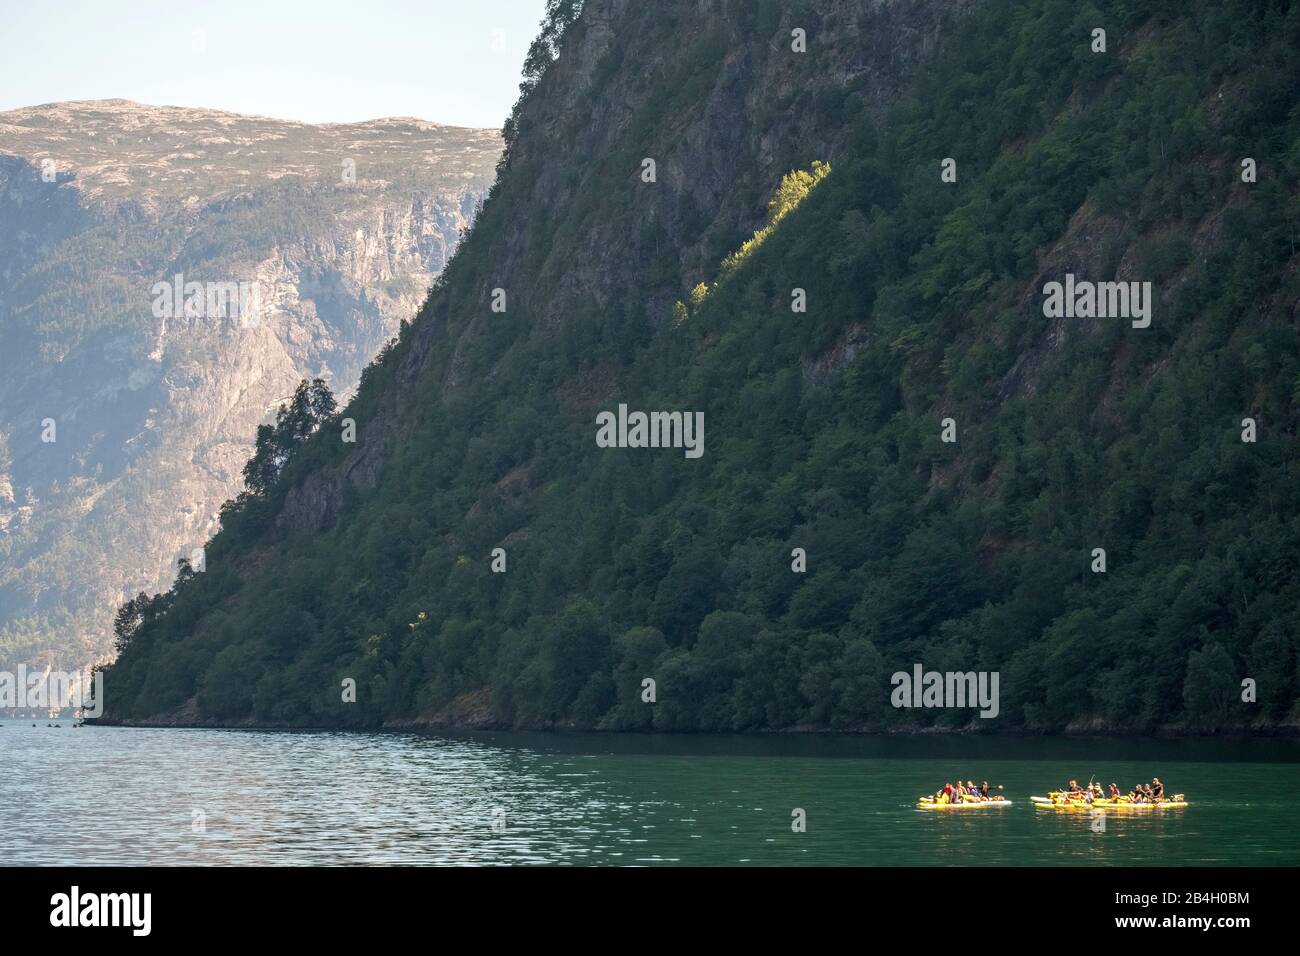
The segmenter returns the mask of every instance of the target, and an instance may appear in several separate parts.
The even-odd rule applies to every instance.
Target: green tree
[[[1190,652],[1187,663],[1186,675],[1183,687],[1183,698],[1188,718],[1195,723],[1213,726],[1228,719],[1233,701],[1237,699],[1238,687],[1232,658],[1222,646],[1216,642]]]

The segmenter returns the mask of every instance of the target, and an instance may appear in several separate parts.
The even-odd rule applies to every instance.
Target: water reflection
[[[0,731],[0,862],[7,864],[493,864],[809,863],[866,865],[1300,863],[1300,834],[1292,825],[1283,795],[1300,785],[1300,749],[1292,741],[1037,741],[955,738],[628,737],[490,734],[452,736],[36,727],[10,721]],[[1149,815],[1108,814],[1104,832],[1094,832],[1087,815],[1034,810],[1026,798],[1072,777],[1092,774],[1127,785],[1156,773],[1194,801],[1188,810]],[[917,796],[960,774],[1003,783],[1014,807],[940,814],[916,811]],[[806,813],[807,833],[791,832],[793,810]]]

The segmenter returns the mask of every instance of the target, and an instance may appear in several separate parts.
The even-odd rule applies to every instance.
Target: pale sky
[[[0,111],[65,100],[123,98],[156,105],[198,106],[312,122],[350,122],[389,116],[410,116],[458,126],[500,127],[517,97],[522,62],[545,10],[543,0],[123,0],[0,0]]]

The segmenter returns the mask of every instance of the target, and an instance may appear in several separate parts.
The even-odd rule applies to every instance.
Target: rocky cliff
[[[122,100],[52,104],[0,114],[0,391],[0,667],[16,657],[78,668],[107,654],[110,615],[126,595],[168,587],[179,557],[188,556],[213,533],[218,506],[237,492],[256,429],[303,377],[321,376],[346,398],[364,367],[418,307],[482,200],[501,150],[498,131],[455,128],[404,118],[323,127],[205,110],[147,106]],[[222,300],[184,308],[187,283],[206,291],[242,290],[248,306],[242,314]]]

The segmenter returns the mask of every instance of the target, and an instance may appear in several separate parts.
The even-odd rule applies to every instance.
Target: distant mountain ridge
[[[436,189],[453,190],[458,182],[482,184],[482,156],[500,148],[500,131],[455,127],[409,117],[382,118],[356,123],[313,124],[197,108],[147,105],[119,99],[54,103],[0,113],[0,140],[4,154],[21,157],[39,167],[44,159],[54,160],[56,172],[75,172],[78,190],[86,199],[129,201],[145,206],[165,196],[208,200],[261,186],[264,180],[293,176],[321,185],[340,180],[340,163],[349,158],[363,161],[357,184],[363,189],[384,190],[402,182],[414,186],[419,176],[437,168]]]
[[[471,220],[490,182],[501,151],[500,131],[458,128],[406,117],[321,126],[217,111],[104,100],[48,104],[0,113],[0,498],[0,666],[19,659],[74,668],[105,657],[113,608],[129,595],[170,585],[177,558],[200,546],[213,528],[218,506],[237,491],[256,428],[304,377],[323,376],[342,397],[351,393],[363,368],[419,304]],[[181,314],[160,317],[156,286],[184,282],[255,289],[258,309],[242,321]]]

